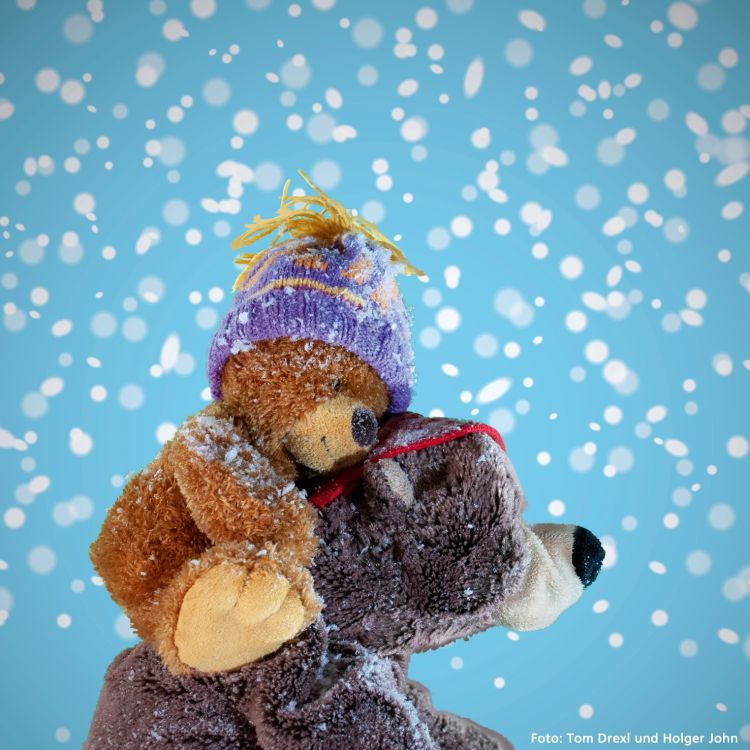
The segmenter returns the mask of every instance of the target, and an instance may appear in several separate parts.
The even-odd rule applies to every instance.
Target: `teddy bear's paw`
[[[180,660],[189,667],[204,672],[215,672],[235,669],[273,652],[308,626],[318,614],[320,606],[312,590],[312,580],[307,570],[297,568],[289,577],[267,560],[263,567],[252,569],[243,564],[226,562],[213,566],[200,576],[187,592],[181,607],[174,638]]]

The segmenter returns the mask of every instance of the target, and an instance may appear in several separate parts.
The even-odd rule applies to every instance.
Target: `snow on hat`
[[[409,265],[400,250],[382,235],[372,223],[353,215],[325,194],[300,172],[317,194],[310,196],[288,196],[289,181],[285,184],[278,215],[267,220],[256,216],[245,232],[232,243],[234,248],[244,247],[279,230],[269,247],[260,253],[241,255],[236,262],[245,266],[235,283],[236,294],[211,343],[208,360],[208,376],[214,398],[221,398],[222,371],[229,357],[251,347],[254,342],[286,337],[295,340],[316,340],[341,346],[372,366],[389,391],[391,413],[405,411],[409,405],[414,378],[413,355],[410,340],[411,321],[402,301],[395,279],[398,273],[421,274],[419,270]]]

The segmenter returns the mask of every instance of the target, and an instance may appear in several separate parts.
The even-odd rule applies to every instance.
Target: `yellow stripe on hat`
[[[267,284],[251,293],[250,297],[255,297],[260,296],[269,291],[289,286],[293,287],[314,289],[337,297],[342,297],[351,303],[359,307],[364,308],[366,304],[365,300],[361,297],[353,293],[348,288],[328,285],[316,280],[302,277],[289,277],[287,278],[278,278],[273,280]]]
[[[278,255],[283,255],[285,248],[277,246],[268,248],[264,251],[254,256],[255,262],[245,268],[240,276],[235,283],[234,289],[239,288],[241,278],[242,280],[241,287],[247,288],[257,281],[260,277],[274,262]]]

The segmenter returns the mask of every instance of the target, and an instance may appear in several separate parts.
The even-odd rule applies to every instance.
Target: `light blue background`
[[[313,173],[342,202],[375,218],[431,280],[403,279],[402,288],[413,313],[419,380],[413,408],[488,421],[501,428],[529,498],[528,519],[581,523],[607,539],[607,566],[592,589],[549,630],[512,639],[500,628],[414,659],[411,674],[431,687],[435,704],[500,730],[525,749],[531,732],[726,731],[750,740],[750,558],[748,551],[748,332],[748,154],[750,5],[742,0],[684,3],[589,0],[514,2],[424,0],[438,20],[412,2],[302,1],[300,6],[221,0],[211,17],[212,2],[104,2],[103,19],[82,1],[4,0],[0,12],[0,200],[2,327],[0,467],[0,747],[21,749],[81,745],[108,662],[129,642],[128,628],[104,589],[92,582],[87,550],[124,477],[158,452],[157,427],[177,423],[202,406],[205,354],[217,314],[225,310],[234,274],[229,242],[251,215],[275,212],[281,179],[301,167]],[[215,171],[230,158],[255,170],[236,214],[209,213],[201,201],[227,198],[227,181]],[[83,84],[86,98],[76,105],[38,89],[35,76],[46,67]],[[161,377],[151,375],[166,337],[176,332],[185,358]],[[608,361],[621,360],[632,375],[620,386],[621,367],[588,361],[585,346],[594,339],[607,343]],[[255,111],[260,127],[232,146],[233,117],[241,108]],[[139,58],[155,52],[161,77],[149,88],[136,82]],[[500,289],[516,289],[524,299],[504,318],[493,304]],[[475,97],[464,94],[464,73],[479,58],[485,73]],[[356,137],[338,143],[315,109],[356,130]],[[536,237],[524,220],[535,212],[532,201],[551,213],[551,224]],[[485,384],[505,376],[512,384],[500,399],[477,398]],[[414,116],[428,125],[419,143],[405,140],[400,127]],[[142,299],[139,283],[157,276],[165,290],[156,303]],[[83,456],[70,449],[70,430],[81,429],[94,443]],[[169,42],[161,29],[168,19],[180,20],[190,36]],[[567,279],[560,262],[569,255],[582,260],[581,276]],[[178,138],[185,155],[168,140],[147,167],[147,142]],[[217,95],[209,80],[222,78],[231,93],[224,104],[208,104]],[[149,227],[158,230],[160,241],[139,254],[136,243]],[[569,331],[565,318],[574,309],[585,314],[585,331]],[[609,140],[631,127],[636,137],[618,153]],[[185,95],[194,100],[179,123],[167,116]],[[568,66],[581,55],[593,60],[591,71],[575,76]],[[490,128],[491,144],[477,149],[470,138],[478,128]],[[496,202],[486,193],[498,171],[506,202]],[[420,84],[415,94],[401,97],[397,86],[409,78]],[[375,159],[386,159],[391,186],[373,171]],[[359,82],[369,64],[379,73],[374,86]],[[651,424],[645,412],[665,406],[666,418]],[[53,324],[70,320],[71,332],[54,336]],[[607,311],[589,305],[614,291]],[[443,59],[430,60],[429,45],[442,45]],[[600,197],[594,209],[579,206],[587,194]],[[100,403],[89,395],[97,384],[108,392]],[[636,182],[649,187],[645,204],[638,201]],[[520,345],[520,356],[505,356],[508,341]],[[286,125],[293,113],[305,124],[298,131]],[[666,625],[652,624],[657,609],[668,614]],[[633,73],[642,78],[635,88],[621,85]],[[546,258],[532,254],[535,243],[545,243]],[[593,706],[592,718],[581,718],[580,706]],[[198,245],[185,238],[197,228]]]

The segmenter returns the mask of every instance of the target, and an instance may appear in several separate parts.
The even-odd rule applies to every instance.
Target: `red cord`
[[[485,433],[494,439],[504,451],[506,450],[504,442],[499,432],[490,426],[479,423],[466,423],[441,435],[424,438],[406,445],[399,445],[365,459],[373,463],[400,455],[405,453],[419,450],[444,443],[472,433]],[[308,501],[319,509],[325,508],[337,498],[354,488],[361,478],[363,473],[364,462],[345,469],[325,482],[308,496]]]

